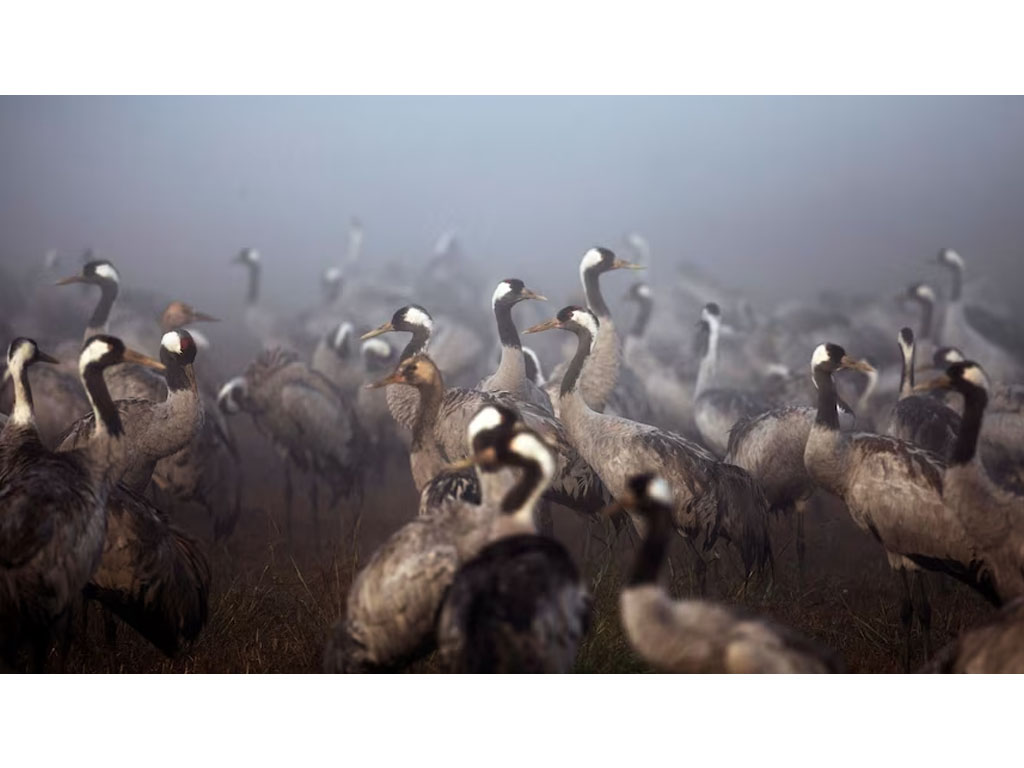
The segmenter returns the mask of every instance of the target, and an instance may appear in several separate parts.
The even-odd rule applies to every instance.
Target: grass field
[[[191,672],[214,673],[271,672],[309,673],[318,671],[329,628],[343,612],[348,586],[359,566],[390,532],[415,513],[415,498],[404,460],[397,460],[368,486],[359,531],[352,531],[352,515],[345,511],[321,512],[322,530],[332,532],[316,543],[301,479],[296,482],[297,502],[292,546],[286,540],[280,498],[280,477],[273,462],[263,457],[267,470],[247,487],[246,512],[229,542],[214,547],[205,513],[191,509],[174,511],[179,524],[205,541],[213,572],[209,623],[191,650],[171,661],[121,625],[112,644],[97,606],[91,606],[84,621],[78,621],[66,669],[70,672]],[[752,587],[741,604],[798,630],[837,651],[850,672],[902,672],[902,636],[898,582],[878,545],[854,526],[840,503],[822,497],[813,505],[807,520],[808,568],[802,587],[797,577],[793,521],[776,520],[772,530],[776,561],[774,582],[768,595],[763,584]],[[579,653],[577,671],[595,673],[644,672],[646,666],[633,655],[618,625],[617,594],[632,555],[632,544],[623,534],[610,555],[604,546],[592,546],[592,561],[583,566],[593,586],[595,610],[591,631]],[[937,649],[992,610],[970,590],[943,577],[929,578],[933,603],[933,648]],[[709,597],[734,603],[740,584],[738,563],[728,553],[710,569]],[[569,510],[556,509],[555,532],[579,560],[584,528]],[[674,548],[674,595],[696,594],[686,546]],[[925,661],[916,628],[912,669]],[[438,671],[433,657],[416,664],[410,671]]]

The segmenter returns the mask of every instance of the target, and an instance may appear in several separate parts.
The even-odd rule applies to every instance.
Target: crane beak
[[[533,326],[524,331],[525,334],[531,334],[562,327],[561,322],[556,318],[549,320]]]
[[[60,361],[54,357],[43,352],[37,349],[36,354],[36,361],[50,364],[54,364],[59,365]]]
[[[865,361],[855,359],[845,355],[841,360],[840,367],[856,370],[866,373],[872,373],[877,372],[875,368]]]
[[[79,275],[73,275],[68,277],[67,277],[60,280],[55,283],[55,286],[61,286],[78,283],[86,283],[88,282],[83,276]]]
[[[392,384],[399,383],[405,383],[405,380],[400,370],[393,371],[393,373],[382,379],[366,384],[364,389],[375,389],[385,387]]]
[[[163,363],[148,356],[129,348],[126,348],[123,356],[125,362],[132,363],[151,368],[161,372],[165,372],[166,368]]]
[[[926,382],[916,385],[913,390],[915,392],[927,392],[939,389],[952,389],[952,382],[948,375],[942,374],[936,378]]]
[[[359,338],[364,341],[386,333],[396,331],[390,320],[377,328],[367,332]]]
[[[522,298],[525,300],[531,299],[541,301],[547,301],[546,297],[533,291],[529,289],[524,289],[521,294]]]
[[[612,269],[620,269],[643,270],[647,268],[642,265],[627,261],[622,259],[616,258],[612,264]]]
[[[489,466],[497,463],[497,450],[493,447],[487,447],[473,455],[448,465],[444,468],[450,471],[461,471],[477,465],[484,466]]]
[[[191,314],[193,321],[202,322],[220,322],[220,319],[202,312],[194,311]]]

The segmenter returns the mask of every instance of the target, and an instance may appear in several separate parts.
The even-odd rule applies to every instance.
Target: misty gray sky
[[[227,263],[243,244],[261,248],[267,265],[264,291],[273,304],[299,303],[315,297],[318,271],[343,252],[348,216],[359,215],[366,225],[366,258],[427,255],[441,229],[456,226],[468,254],[499,264],[489,271],[498,276],[518,274],[548,293],[574,282],[578,257],[592,243],[623,249],[622,235],[633,228],[649,237],[658,266],[679,258],[697,263],[726,281],[773,299],[831,287],[856,291],[938,275],[926,262],[942,246],[958,247],[972,269],[1019,292],[1024,278],[1024,100],[1011,98],[467,98],[118,98],[0,98],[0,257],[6,263],[31,259],[55,247],[74,265],[82,248],[92,246],[119,265],[124,281],[209,305],[221,290],[241,296],[242,272]]]

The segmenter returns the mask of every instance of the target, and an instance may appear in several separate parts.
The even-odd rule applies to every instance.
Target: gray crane
[[[786,628],[731,607],[700,600],[674,600],[658,582],[659,574],[667,557],[673,525],[673,498],[668,482],[652,472],[628,478],[622,502],[645,523],[645,533],[625,586],[620,593],[619,607],[622,626],[633,650],[649,664],[663,672],[686,673],[818,673],[843,671],[834,654]]]
[[[219,394],[219,406],[227,415],[244,411],[250,414],[256,427],[272,444],[284,463],[286,523],[289,540],[292,532],[292,497],[291,464],[311,474],[311,506],[314,526],[319,530],[317,478],[326,481],[331,491],[330,507],[343,495],[358,493],[362,452],[367,442],[353,405],[323,375],[312,370],[292,353],[281,348],[275,348],[264,352],[248,366],[244,374],[226,383]]]
[[[521,469],[521,476],[504,498],[488,544],[459,569],[446,596],[438,619],[437,640],[442,666],[449,671],[468,673],[531,673],[571,671],[581,641],[589,624],[591,600],[577,568],[563,546],[556,540],[537,534],[534,518],[535,507],[555,471],[554,456],[541,437],[530,429],[523,429],[497,442],[494,448],[498,462]]]
[[[480,458],[478,465],[484,503],[474,504],[445,496],[392,534],[375,552],[355,578],[348,593],[345,616],[335,624],[324,655],[325,672],[369,672],[401,668],[434,648],[437,613],[461,563],[471,559],[487,542],[500,499],[508,489],[494,446],[495,442],[512,431],[516,423],[488,406],[475,415],[466,432],[469,453]]]
[[[697,547],[710,550],[720,538],[733,544],[740,553],[746,578],[770,565],[772,556],[768,532],[768,505],[763,493],[754,480],[741,468],[720,462],[703,448],[676,434],[620,417],[598,413],[589,406],[581,394],[580,382],[600,337],[598,319],[590,310],[568,305],[553,319],[530,328],[527,333],[556,329],[568,330],[577,336],[577,350],[561,382],[558,398],[561,418],[580,455],[593,467],[614,498],[620,499],[626,491],[626,477],[654,470],[668,479],[675,497],[674,522],[677,530],[698,555],[698,568],[705,563]],[[705,590],[704,571],[701,567],[701,588]]]
[[[106,506],[107,528],[101,559],[84,589],[84,597],[96,602],[122,620],[166,655],[173,658],[190,647],[206,624],[211,574],[207,559],[198,542],[173,524],[164,513],[141,495],[120,484],[110,492]]]
[[[512,318],[512,308],[518,303],[528,300],[547,301],[545,297],[525,287],[522,279],[510,278],[499,282],[492,297],[492,307],[496,320],[501,348],[501,356],[498,369],[479,383],[478,389],[489,392],[499,391],[508,393],[517,399],[528,402],[553,414],[552,404],[548,394],[527,377],[525,356],[515,324]]]
[[[948,457],[960,429],[960,417],[956,412],[936,399],[914,392],[915,381],[916,347],[913,331],[908,327],[903,327],[897,336],[902,358],[902,370],[899,394],[899,399],[892,410],[886,433],[901,440],[913,443],[942,457]]]
[[[568,436],[564,425],[548,411],[525,401],[518,400],[507,392],[484,392],[474,389],[449,387],[444,392],[435,430],[437,440],[446,456],[451,460],[465,458],[464,433],[469,420],[485,404],[501,404],[519,411],[525,424],[543,435],[554,448],[558,465],[554,481],[545,496],[547,500],[567,506],[584,515],[593,514],[604,506],[607,500],[605,489],[592,468],[579,455]],[[419,306],[407,306],[397,311],[391,321],[364,335],[364,340],[391,331],[412,332],[412,338],[399,357],[403,362],[425,351],[430,341],[434,320]],[[407,386],[392,386],[387,389],[388,403],[396,422],[410,429],[415,421],[419,396],[414,388]],[[434,359],[438,369],[442,365]]]
[[[809,475],[818,485],[843,500],[853,521],[882,545],[891,567],[899,572],[904,595],[901,614],[905,637],[904,668],[910,667],[912,621],[916,613],[922,630],[926,656],[930,655],[931,609],[919,568],[946,572],[987,594],[990,590],[982,577],[978,548],[958,517],[944,501],[942,458],[915,445],[893,437],[864,433],[847,434],[840,431],[836,407],[835,372],[845,369],[864,370],[869,365],[849,357],[841,346],[830,343],[817,345],[812,356],[812,376],[818,392],[818,410],[805,447],[804,461]],[[907,572],[913,572],[913,589]]]
[[[179,451],[190,443],[202,428],[204,416],[193,367],[197,352],[196,345],[188,331],[181,329],[167,332],[161,340],[160,355],[168,394],[162,402],[154,402],[147,399],[123,399],[115,402],[121,420],[126,425],[127,441],[131,448],[131,463],[125,473],[123,481],[126,486],[140,493],[148,486],[155,466],[158,461]],[[58,451],[74,450],[86,444],[92,438],[95,416],[90,414],[81,418],[69,427],[59,443]]]
[[[943,496],[946,506],[951,510],[979,550],[984,564],[979,575],[999,604],[1024,596],[1024,495],[1010,491],[994,483],[982,464],[978,447],[991,385],[985,372],[977,362],[964,361],[951,364],[943,375],[922,386],[927,389],[945,388],[962,394],[964,403],[961,428],[943,475]]]
[[[34,669],[41,669],[55,632],[65,634],[69,607],[85,586],[101,558],[106,529],[106,502],[111,489],[120,478],[130,449],[122,422],[104,382],[104,371],[117,364],[131,362],[160,368],[160,363],[129,349],[115,337],[97,335],[86,342],[79,357],[79,370],[94,412],[94,434],[88,443],[72,452],[54,453],[43,446],[36,431],[27,365],[42,359],[34,342],[27,339],[15,339],[8,354],[8,369],[15,382],[17,404],[0,437],[0,454],[4,463],[0,480],[0,635],[5,663],[15,667],[21,648],[31,646]]]
[[[760,393],[738,389],[714,386],[718,352],[719,336],[721,332],[721,311],[718,305],[712,302],[704,306],[701,313],[698,351],[701,361],[693,393],[694,405],[694,421],[704,443],[718,456],[724,456],[727,451],[730,431],[739,419],[746,417],[752,417],[771,409],[774,404]]]
[[[963,293],[965,262],[963,257],[953,249],[945,248],[938,253],[937,263],[949,271],[951,278],[951,293],[945,309],[941,327],[941,341],[942,345],[958,347],[983,364],[989,375],[999,382],[1018,383],[1024,382],[1024,347],[1021,343],[1019,331],[1010,323],[981,306],[965,304]]]
[[[613,323],[610,310],[604,299],[599,282],[601,275],[619,269],[644,269],[641,265],[617,258],[611,250],[601,247],[593,247],[584,254],[581,260],[579,270],[588,308],[599,320],[607,331],[596,344],[593,355],[593,362],[581,384],[584,399],[590,407],[599,412],[603,411],[618,381],[621,362],[621,344]],[[558,416],[558,396],[562,380],[568,368],[568,363],[563,362],[554,368],[548,379],[547,391]],[[628,417],[632,414],[621,414]]]
[[[633,283],[624,298],[637,306],[637,313],[623,342],[623,362],[622,371],[630,371],[641,384],[653,419],[652,423],[680,434],[697,435],[693,417],[693,386],[678,377],[672,367],[664,365],[647,344],[645,336],[653,311],[654,304],[653,291],[646,282]]]

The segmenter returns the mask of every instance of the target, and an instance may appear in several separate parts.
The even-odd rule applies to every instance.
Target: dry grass
[[[114,645],[108,642],[99,610],[93,605],[84,626],[79,620],[66,669],[71,672],[317,672],[329,628],[342,613],[350,580],[365,556],[415,510],[415,501],[405,462],[396,462],[368,489],[360,530],[352,531],[352,516],[342,511],[321,515],[322,526],[333,531],[317,544],[305,505],[303,481],[298,479],[294,545],[288,546],[280,517],[279,478],[272,464],[249,494],[250,508],[229,543],[208,549],[213,571],[209,623],[192,649],[175,660],[168,659],[121,625]],[[839,503],[816,503],[807,519],[808,571],[802,587],[797,577],[791,520],[779,520],[772,530],[777,563],[774,584],[766,596],[764,584],[754,585],[740,601],[738,564],[728,555],[711,567],[708,596],[729,602],[735,601],[793,627],[839,652],[850,672],[901,672],[902,639],[898,583],[878,546],[854,526]],[[595,610],[591,630],[579,653],[577,672],[646,672],[627,644],[618,621],[618,591],[633,551],[631,543],[622,535],[610,556],[602,544],[595,544],[585,570],[593,588]],[[933,643],[936,650],[963,629],[979,622],[991,609],[967,587],[933,577]],[[678,595],[694,594],[694,579],[686,548],[680,544],[673,552],[673,592]],[[580,560],[584,530],[568,511],[556,516],[556,533]],[[179,512],[180,523],[193,532],[209,531],[209,522],[195,509]],[[410,672],[437,672],[436,660],[432,656],[414,665]],[[912,661],[915,668],[924,660],[919,641]]]

